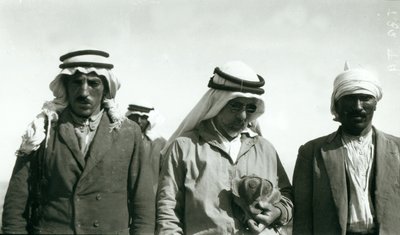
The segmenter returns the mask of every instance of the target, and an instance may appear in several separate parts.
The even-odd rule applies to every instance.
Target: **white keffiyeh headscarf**
[[[22,142],[20,147],[15,154],[19,156],[27,155],[37,150],[44,139],[46,138],[46,146],[49,135],[46,133],[45,126],[46,121],[49,130],[52,122],[56,122],[58,119],[58,114],[62,112],[68,105],[66,89],[64,86],[63,77],[73,75],[78,71],[84,74],[92,73],[93,72],[105,78],[108,86],[108,91],[103,101],[103,106],[107,111],[112,121],[110,129],[119,128],[125,117],[121,111],[120,112],[114,100],[117,91],[120,87],[120,83],[117,78],[111,71],[112,66],[107,59],[108,55],[108,53],[95,50],[84,50],[67,53],[74,55],[63,60],[63,56],[59,58],[63,63],[59,66],[62,68],[60,72],[50,84],[50,89],[53,93],[54,97],[53,101],[46,101],[43,106],[41,111],[32,122],[28,125],[27,129],[22,137]],[[107,56],[103,56],[98,54],[90,54],[94,52],[100,52]]]
[[[333,120],[338,121],[338,115],[335,109],[336,109],[335,104],[337,100],[344,96],[354,94],[364,94],[371,95],[375,97],[378,102],[381,99],[383,94],[380,82],[376,76],[371,72],[365,69],[361,68],[350,69],[347,62],[346,62],[344,71],[335,78],[334,83],[334,87],[333,92],[331,98],[331,105],[330,109],[332,114],[335,116]]]
[[[149,110],[149,112],[143,112],[136,110],[129,110],[128,108],[128,110],[125,114],[126,117],[129,117],[131,115],[136,114],[140,116],[148,116],[147,120],[149,123],[148,127],[146,129],[144,134],[152,140],[152,141],[158,138],[163,137],[158,129],[158,127],[164,122],[164,118],[157,110],[153,109]]]
[[[247,92],[224,90],[210,88],[203,96],[200,100],[184,119],[176,130],[169,139],[162,153],[164,153],[169,146],[175,139],[183,134],[196,128],[201,121],[215,117],[230,100],[240,97],[251,98],[257,98],[257,111],[253,114],[254,119],[250,123],[251,128],[255,133],[260,133],[259,126],[257,122],[257,118],[264,113],[265,108],[263,99],[261,95]],[[238,61],[234,61],[226,63],[221,69],[225,73],[247,81],[255,82],[259,81],[259,77],[252,69],[242,62]],[[240,85],[232,83],[215,73],[211,79],[214,83],[231,87],[239,88],[241,89]]]

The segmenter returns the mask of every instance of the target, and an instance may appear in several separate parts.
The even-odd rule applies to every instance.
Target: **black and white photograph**
[[[7,234],[263,234],[300,235],[304,234],[379,235],[400,234],[400,0],[268,1],[208,0],[86,0],[2,0],[0,4],[0,60],[3,84],[0,88],[0,105],[3,109],[0,148],[0,233]]]

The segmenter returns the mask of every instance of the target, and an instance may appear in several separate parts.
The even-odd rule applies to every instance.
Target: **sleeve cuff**
[[[275,223],[277,226],[281,226],[287,224],[290,220],[289,218],[289,214],[286,207],[281,203],[283,202],[280,202],[274,205],[274,206],[278,208],[281,212],[281,215],[278,220],[277,219]]]

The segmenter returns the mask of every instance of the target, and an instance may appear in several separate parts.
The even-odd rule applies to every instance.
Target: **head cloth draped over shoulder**
[[[95,73],[105,79],[108,93],[104,95],[103,106],[107,111],[112,123],[110,129],[119,128],[125,117],[118,110],[114,100],[117,91],[120,87],[120,83],[111,70],[114,66],[108,61],[109,54],[106,52],[98,50],[89,49],[87,50],[79,50],[70,52],[60,57],[61,64],[58,66],[62,69],[50,84],[50,89],[53,93],[54,97],[52,101],[45,102],[40,113],[36,117],[32,123],[28,125],[27,129],[22,137],[22,142],[20,148],[16,151],[17,156],[26,155],[38,149],[42,141],[46,138],[46,145],[48,137],[45,132],[45,122],[47,121],[48,129],[50,129],[51,122],[54,122],[58,120],[58,114],[68,106],[67,94],[63,79],[66,79],[77,72],[85,74],[91,73]]]
[[[259,75],[258,75],[247,65],[240,61],[231,61],[220,67],[215,68],[213,76],[210,79],[208,85],[209,89],[195,106],[184,119],[177,129],[172,135],[168,141],[162,153],[166,151],[169,146],[175,139],[183,134],[196,128],[201,121],[215,117],[226,104],[231,100],[238,97],[253,98],[257,98],[257,110],[253,117],[255,118],[250,123],[250,129],[259,134],[261,133],[256,119],[262,114],[264,113],[265,108],[263,99],[261,95],[264,93],[263,87],[265,83],[264,79]]]
[[[333,92],[331,98],[331,106],[330,108],[331,112],[334,116],[334,120],[338,122],[338,115],[336,111],[335,103],[342,97],[347,95],[358,94],[364,94],[371,95],[375,97],[378,102],[381,99],[383,94],[380,82],[376,75],[369,71],[363,68],[358,68],[350,69],[348,64],[346,61],[344,69],[345,71],[341,73],[335,78],[333,86],[334,86]]]

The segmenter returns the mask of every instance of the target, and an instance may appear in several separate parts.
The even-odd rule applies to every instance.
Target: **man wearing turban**
[[[334,87],[331,99],[331,112],[334,116],[334,120],[342,123],[337,131],[329,135],[315,139],[301,146],[299,150],[293,177],[294,196],[295,210],[294,208],[293,234],[340,234],[344,235],[369,234],[397,234],[400,230],[400,188],[399,184],[400,176],[400,139],[382,132],[377,129],[371,124],[377,103],[382,97],[382,89],[379,81],[375,75],[366,69],[360,68],[350,69],[346,63],[344,72],[338,75],[334,81]]]
[[[233,61],[216,68],[208,84],[210,88],[183,121],[167,142],[166,147],[163,151],[163,161],[159,179],[159,186],[157,194],[157,210],[156,233],[161,234],[240,234],[252,232],[257,233],[269,230],[274,233],[276,229],[290,221],[292,216],[291,185],[280,161],[277,152],[270,142],[260,136],[261,132],[257,123],[257,118],[264,113],[265,106],[262,98],[264,79],[243,63],[238,61]],[[246,176],[255,176],[270,181],[272,185],[280,190],[282,197],[273,204],[261,203],[255,205],[260,211],[252,217],[243,221],[234,215],[235,205],[233,200],[235,179],[239,179]]]
[[[60,57],[61,62],[61,71],[51,83],[50,87],[55,97],[52,101],[46,102],[38,115],[25,132],[21,146],[17,152],[17,158],[4,203],[2,230],[7,234],[37,233],[46,234],[130,234],[152,234],[154,230],[154,193],[151,186],[152,178],[149,169],[142,157],[142,141],[139,126],[119,113],[113,101],[120,84],[112,72],[113,65],[109,61],[107,52],[96,50],[80,50],[68,53]]]

